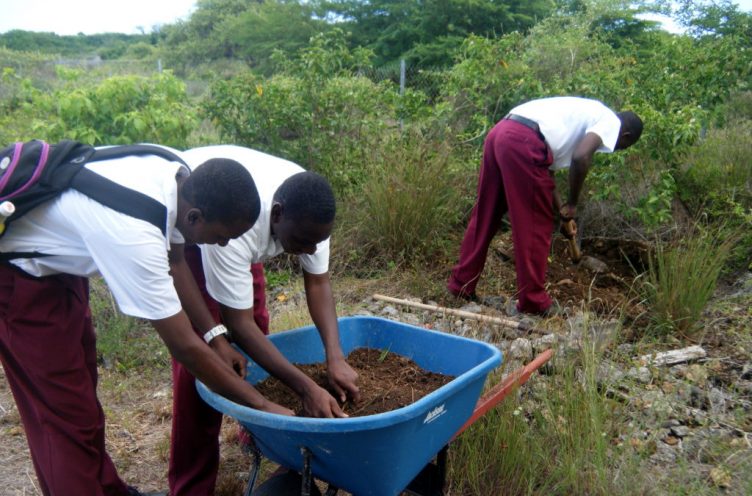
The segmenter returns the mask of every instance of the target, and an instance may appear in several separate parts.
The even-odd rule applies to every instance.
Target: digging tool
[[[446,314],[456,315],[462,317],[469,318],[485,322],[493,323],[523,331],[528,331],[533,328],[524,323],[519,321],[484,315],[472,312],[444,307],[419,303],[378,294],[373,294],[374,299],[388,302]]]
[[[583,256],[580,248],[579,239],[582,239],[579,235],[582,226],[577,226],[572,219],[563,224],[562,233],[574,231],[574,236],[568,239],[568,249],[572,262],[594,273],[607,273],[609,269],[607,264],[597,258],[587,255]]]
[[[570,232],[574,232],[574,235],[570,238],[568,238],[570,256],[573,262],[576,263],[580,262],[582,255],[577,240],[577,228],[575,224],[574,225],[574,220],[571,219],[563,224],[567,225],[565,231]]]

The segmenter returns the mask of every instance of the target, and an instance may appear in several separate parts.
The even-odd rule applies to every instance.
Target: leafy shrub
[[[212,85],[211,94],[203,103],[203,111],[221,130],[223,138],[287,158],[328,177],[336,191],[346,192],[364,178],[363,164],[374,149],[379,147],[385,133],[398,126],[397,105],[398,94],[389,82],[378,84],[356,74],[357,68],[367,62],[367,54],[350,52],[345,45],[342,33],[336,30],[329,34],[315,38],[296,60],[279,60],[283,73],[266,80],[248,72],[225,81],[217,81]],[[410,111],[410,106],[401,108],[403,114]]]
[[[682,187],[680,193],[683,199],[697,211],[714,199],[727,198],[737,202],[746,207],[752,207],[752,120],[738,121],[726,128],[709,130],[704,140],[685,155],[684,164],[680,171],[679,180]]]
[[[4,143],[34,139],[42,139],[53,142],[63,139],[73,139],[96,145],[103,145],[151,142],[181,148],[186,146],[188,137],[198,124],[195,110],[188,100],[184,84],[168,72],[147,77],[133,76],[114,76],[98,82],[82,80],[83,71],[57,66],[58,88],[48,92],[37,89],[28,78],[19,78],[12,69],[6,68],[3,72],[3,83],[8,82],[9,96],[0,100],[0,137]]]

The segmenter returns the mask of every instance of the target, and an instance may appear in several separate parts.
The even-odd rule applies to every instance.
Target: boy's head
[[[182,183],[180,189],[180,199],[187,205],[178,215],[177,226],[187,241],[203,244],[219,244],[223,246],[231,239],[238,237],[251,228],[258,218],[260,211],[260,200],[255,183],[247,169],[236,161],[222,158],[208,160],[196,168]]]
[[[615,148],[617,150],[625,149],[634,144],[638,141],[642,133],[643,127],[643,123],[638,115],[631,111],[625,111],[617,113],[617,115],[621,122],[620,133]]]
[[[272,234],[280,241],[286,253],[299,254],[313,254],[316,250],[316,245],[329,237],[332,231],[336,210],[336,203],[331,187],[325,178],[313,172],[306,171],[293,175],[283,182],[274,194],[271,216],[271,226]]]

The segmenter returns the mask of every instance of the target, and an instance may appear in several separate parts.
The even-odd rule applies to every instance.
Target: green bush
[[[336,191],[344,193],[363,180],[364,164],[373,150],[378,149],[384,136],[399,125],[397,102],[398,94],[393,85],[387,82],[378,84],[357,74],[357,68],[367,63],[367,54],[346,49],[342,32],[335,30],[327,35],[314,38],[310,46],[301,51],[297,60],[279,60],[283,73],[268,79],[258,77],[251,73],[239,75],[226,81],[217,81],[212,85],[211,94],[203,103],[204,114],[220,129],[224,139],[284,157],[328,177]],[[409,113],[411,106],[399,108],[403,115]]]
[[[739,120],[725,128],[709,130],[704,140],[685,154],[683,166],[680,171],[679,182],[681,186],[680,193],[682,199],[696,211],[699,211],[714,199],[727,198],[749,208],[752,207],[752,120]]]
[[[731,270],[749,268],[752,257],[752,179],[752,120],[736,118],[727,122],[727,127],[709,130],[706,137],[684,155],[684,163],[677,172],[678,195],[694,217],[704,216],[712,222],[722,222],[727,226],[740,232],[739,242],[734,248],[728,264]]]
[[[57,67],[58,78],[63,82],[60,88],[47,93],[34,89],[28,80],[22,79],[15,90],[12,98],[3,100],[2,106],[11,110],[0,117],[0,122],[18,123],[9,130],[3,130],[4,142],[34,139],[44,139],[52,142],[64,139],[73,139],[96,145],[103,145],[151,142],[181,148],[186,146],[187,138],[198,123],[195,110],[188,102],[184,84],[169,73],[156,74],[150,77],[130,76],[119,76],[108,78],[98,83],[80,81],[81,71]],[[13,74],[6,71],[6,78],[12,78]]]

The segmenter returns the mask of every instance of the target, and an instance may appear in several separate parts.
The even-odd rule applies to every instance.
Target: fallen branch
[[[515,320],[500,318],[461,310],[414,302],[407,300],[395,298],[379,294],[373,294],[374,299],[422,309],[430,311],[453,315],[496,324],[524,331],[528,331],[532,329],[529,325]]]
[[[686,348],[640,356],[640,361],[648,365],[658,366],[669,365],[673,365],[698,359],[703,358],[707,355],[706,351],[700,346],[691,346]]]

